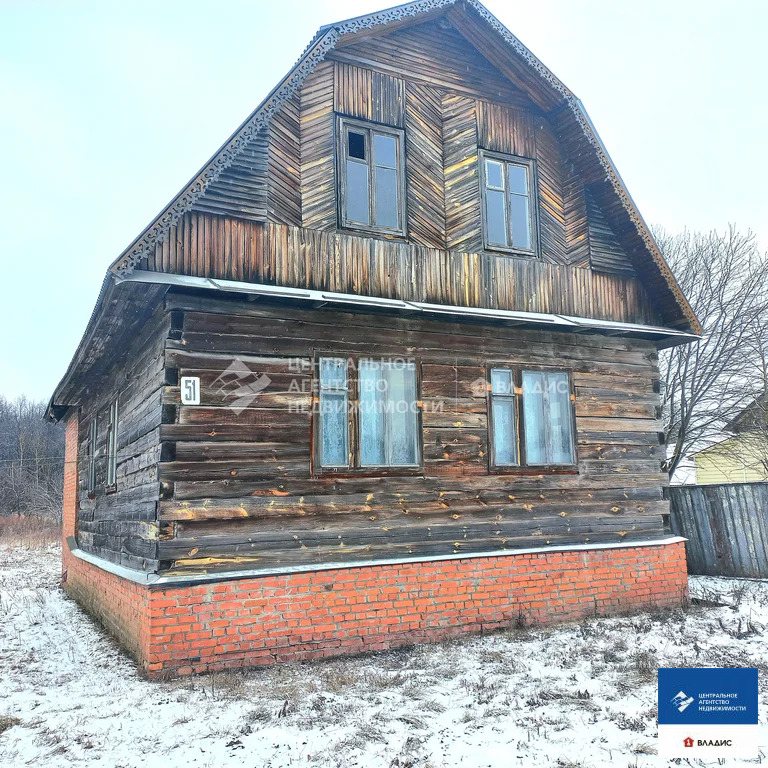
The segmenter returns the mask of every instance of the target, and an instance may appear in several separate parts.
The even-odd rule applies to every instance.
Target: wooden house
[[[476,0],[420,0],[321,28],[290,72],[206,164],[110,267],[84,337],[50,404],[50,416],[67,424],[64,564],[67,588],[134,653],[149,673],[190,672],[380,648],[526,621],[543,622],[654,605],[679,605],[686,590],[684,545],[667,531],[657,350],[695,339],[700,326],[576,96]]]

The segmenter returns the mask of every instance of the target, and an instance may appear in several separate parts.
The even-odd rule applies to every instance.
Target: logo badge
[[[679,712],[683,712],[694,702],[694,698],[688,696],[681,690],[674,698],[673,696],[672,702],[678,710]]]
[[[758,670],[749,668],[659,668],[658,673],[658,755],[663,758],[693,757],[706,759],[739,757],[740,758],[758,758]]]

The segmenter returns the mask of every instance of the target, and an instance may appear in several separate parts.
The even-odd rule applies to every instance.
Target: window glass
[[[547,464],[546,443],[545,394],[545,378],[541,372],[523,372],[522,388],[523,392],[523,410],[526,457],[526,464]]]
[[[380,129],[373,124],[358,127],[350,124],[345,117],[340,122],[342,134],[345,138],[342,148],[343,156],[339,165],[340,184],[339,195],[341,210],[340,218],[342,225],[353,225],[378,230],[403,232],[405,220],[403,195],[401,191],[403,182],[402,131]]]
[[[492,369],[491,374],[492,394],[513,394],[512,373],[511,369]]]
[[[418,413],[416,401],[416,385],[415,364],[403,362],[362,360],[359,366],[360,406],[359,422],[360,426],[360,462],[362,466],[412,466],[418,464]]]
[[[513,466],[518,464],[517,446],[516,407],[512,369],[494,368],[491,372],[491,410],[493,445],[493,463],[497,466]]]
[[[515,416],[515,403],[514,398],[493,398],[492,406],[494,452],[494,463],[498,466],[512,466],[517,465],[517,446]]]
[[[531,249],[529,205],[529,201],[527,196],[512,194],[509,199],[512,236],[512,246],[527,249]]]
[[[377,166],[395,169],[397,168],[397,141],[394,136],[376,133],[374,135],[374,159]]]
[[[568,465],[574,463],[574,451],[569,376],[563,372],[537,372],[523,371],[523,407],[525,423],[526,460],[528,464]]]
[[[386,384],[381,375],[381,366],[379,362],[367,360],[362,360],[359,366],[358,374],[360,394],[359,411],[360,439],[360,461],[363,466],[382,466],[386,464],[385,410],[386,406],[385,392]]]
[[[348,396],[347,373],[347,361],[341,358],[320,358],[319,426],[321,435],[320,446],[320,465],[328,467],[346,467],[349,463]]]
[[[485,241],[488,246],[508,247],[529,251],[535,250],[535,234],[532,228],[531,170],[524,160],[519,161],[484,158],[485,185],[483,190],[485,217]]]
[[[487,239],[489,244],[508,246],[505,201],[505,192],[489,189],[486,192],[486,215]]]
[[[348,157],[364,160],[366,159],[366,154],[365,150],[366,138],[365,134],[356,132],[350,130],[348,134]]]
[[[525,166],[509,163],[508,166],[509,188],[510,193],[524,195],[528,195],[528,170]]]
[[[347,422],[348,414],[347,397],[343,394],[326,392],[320,394],[320,415],[322,423],[321,465],[326,466],[347,466],[348,462],[347,433]]]
[[[346,216],[348,221],[366,225],[370,224],[369,203],[369,170],[367,165],[354,160],[347,160],[347,177],[346,200],[347,207]]]
[[[486,185],[491,188],[504,190],[503,169],[503,163],[491,160],[486,160],[485,164],[486,172]]]
[[[98,430],[97,429],[97,418],[95,415],[90,426],[88,449],[88,491],[92,493],[96,487],[96,467],[97,445]]]
[[[116,485],[117,458],[118,444],[118,422],[119,418],[118,407],[118,401],[114,400],[110,406],[108,430],[107,431],[107,462],[106,485],[110,487]]]
[[[376,167],[376,225],[396,230],[399,224],[398,217],[398,187],[397,172],[393,169]]]
[[[320,358],[320,373],[321,387],[325,389],[332,388],[346,389],[347,381],[347,363],[345,359],[341,358]]]
[[[549,420],[550,424],[551,447],[550,464],[569,464],[573,462],[573,447],[570,390],[568,375],[564,373],[548,373]]]
[[[416,408],[415,364],[401,364],[393,363],[388,365],[388,406],[391,412],[390,423],[390,466],[404,466],[417,464],[417,436],[418,416]]]

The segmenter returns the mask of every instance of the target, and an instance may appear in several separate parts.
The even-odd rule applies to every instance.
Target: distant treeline
[[[45,403],[32,401],[23,396],[10,400],[0,395],[0,516],[19,515],[36,515],[60,519],[61,510],[64,458],[64,427],[44,421]]]

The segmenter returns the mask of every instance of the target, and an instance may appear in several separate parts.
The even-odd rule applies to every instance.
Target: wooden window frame
[[[488,431],[488,471],[492,474],[520,474],[524,475],[541,474],[579,474],[578,453],[578,440],[575,407],[576,400],[572,368],[551,366],[529,365],[499,361],[486,363],[486,384],[487,396],[486,400]],[[564,373],[568,376],[572,443],[572,462],[568,464],[528,464],[526,452],[522,378],[524,370],[545,373]],[[496,465],[495,460],[495,446],[493,432],[491,369],[504,369],[512,371],[512,377],[516,407],[515,411],[517,432],[518,465]]]
[[[315,477],[393,477],[424,476],[423,440],[422,373],[420,360],[414,357],[399,357],[391,355],[378,356],[364,353],[345,356],[333,351],[315,350],[313,357],[313,399],[311,435],[312,442],[311,461],[311,474]],[[376,360],[383,361],[400,359],[414,364],[416,381],[417,425],[417,464],[393,466],[386,465],[374,466],[360,464],[360,420],[359,416],[360,388],[358,370],[360,360]],[[322,442],[322,427],[319,415],[320,358],[343,358],[347,360],[348,407],[349,411],[348,424],[349,465],[345,467],[323,467],[321,461]]]
[[[520,415],[520,396],[518,389],[516,370],[512,365],[488,364],[486,370],[487,392],[487,401],[489,454],[489,469],[495,472],[504,473],[521,469],[522,465]],[[498,398],[505,400],[512,400],[515,417],[515,436],[517,464],[497,464],[496,459],[495,432],[495,425],[493,415],[493,402]],[[512,389],[512,394],[494,394],[492,387],[492,370],[502,370],[509,371],[511,375]]]
[[[109,411],[109,418],[106,437],[107,455],[107,461],[105,491],[109,493],[114,493],[117,489],[117,462],[118,440],[119,414],[119,398],[115,397],[110,404]]]
[[[350,440],[350,427],[349,422],[351,411],[351,386],[349,358],[343,356],[319,355],[316,361],[316,375],[317,409],[312,409],[317,411],[317,465],[322,467],[324,471],[333,471],[338,470],[345,471],[349,469],[352,463],[352,444]],[[320,405],[322,401],[322,393],[325,391],[337,394],[345,394],[347,406],[347,463],[339,465],[322,465],[323,427],[323,420],[320,416]],[[345,362],[345,387],[323,387],[320,371],[320,363],[321,359],[341,360]]]
[[[405,238],[407,234],[407,210],[405,168],[405,133],[403,129],[370,121],[361,120],[343,115],[337,115],[336,169],[337,173],[337,221],[339,228],[363,233],[384,235]],[[397,139],[398,211],[399,226],[395,228],[384,227],[373,224],[376,208],[374,174],[373,142],[370,138],[376,133],[393,136]],[[369,208],[369,225],[346,220],[347,184],[346,165],[348,144],[346,138],[350,129],[365,133],[368,150],[367,164],[368,168]]]
[[[479,149],[482,230],[484,248],[489,251],[527,257],[540,257],[539,246],[540,242],[537,167],[536,159]],[[505,167],[505,175],[507,179],[506,168],[509,164],[527,167],[528,173],[529,227],[532,247],[528,249],[512,246],[506,246],[490,243],[488,239],[488,232],[486,208],[486,159],[492,160],[503,163]],[[509,198],[509,190],[505,189],[505,205],[507,234],[511,243],[511,222]]]

